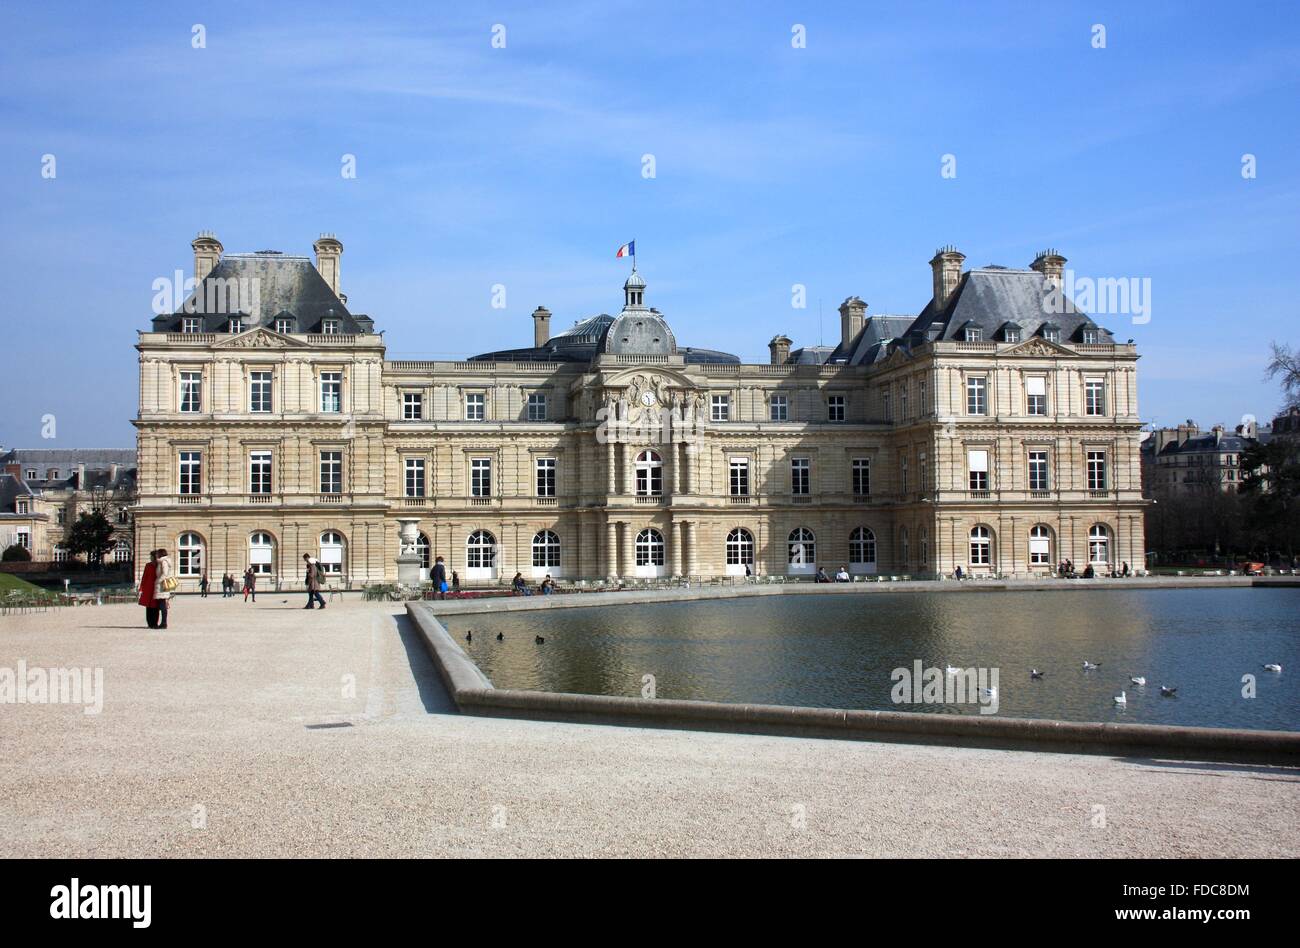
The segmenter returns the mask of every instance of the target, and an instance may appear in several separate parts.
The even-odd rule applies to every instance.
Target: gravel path
[[[303,617],[300,598],[263,594],[256,606],[236,600],[181,598],[167,633],[143,630],[141,608],[109,606],[0,618],[0,668],[102,666],[106,701],[98,716],[69,705],[0,704],[0,852],[7,856],[574,856],[1295,856],[1300,854],[1300,773],[1294,769],[652,730],[474,718],[456,715],[401,608],[347,601]]]

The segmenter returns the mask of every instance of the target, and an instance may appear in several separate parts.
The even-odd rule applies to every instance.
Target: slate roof
[[[554,335],[542,346],[497,351],[471,356],[469,361],[528,361],[588,363],[605,350],[608,333],[616,318],[604,313],[578,320],[572,327]],[[737,356],[715,350],[692,347],[679,347],[677,351],[682,354],[687,364],[718,363],[738,364],[740,360]],[[645,312],[663,318],[656,309]]]
[[[339,333],[349,334],[373,332],[373,321],[367,316],[352,314],[321,276],[310,257],[263,251],[257,253],[225,254],[178,312],[153,317],[153,332],[180,332],[182,316],[199,316],[201,332],[226,332],[231,315],[242,314],[245,331],[258,326],[273,327],[277,317],[292,318],[295,333],[319,333],[325,318],[339,319]],[[233,304],[226,306],[227,295],[217,291],[223,285],[240,289],[230,297]],[[252,296],[251,300],[236,297],[245,292]],[[221,284],[217,281],[246,281],[233,284]],[[215,312],[199,312],[206,307],[219,310]],[[192,305],[197,312],[185,312]]]
[[[16,510],[15,500],[21,496],[30,497],[35,495],[32,490],[19,478],[7,473],[0,473],[0,513],[14,514]]]
[[[905,344],[912,346],[935,340],[960,340],[965,327],[979,327],[985,341],[999,341],[998,331],[1009,321],[1019,326],[1025,339],[1040,334],[1044,325],[1054,325],[1061,330],[1061,342],[1082,342],[1082,329],[1095,328],[1101,331],[1100,341],[1110,341],[1110,334],[1062,294],[1053,294],[1053,308],[1045,306],[1048,289],[1044,275],[1036,271],[989,266],[965,272],[948,301],[940,310],[932,299],[903,335]]]

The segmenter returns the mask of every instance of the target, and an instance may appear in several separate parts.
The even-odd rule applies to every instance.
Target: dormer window
[[[1082,331],[1082,342],[1085,344],[1096,344],[1100,342],[1100,331],[1096,328],[1085,327]]]
[[[964,331],[964,341],[971,342],[975,342],[982,341],[982,328],[967,326]]]
[[[37,480],[38,476],[38,471],[35,469],[28,469],[26,473],[26,480],[33,481]]]
[[[275,320],[274,328],[277,333],[289,335],[292,331],[292,321],[290,318],[280,317]]]
[[[326,318],[322,322],[322,333],[327,335],[338,334],[339,330],[339,320]]]
[[[29,502],[25,499],[18,499],[16,502],[16,514],[25,514],[29,513]]]
[[[238,318],[231,318],[229,321],[229,332],[233,334],[243,333],[244,329],[243,319]]]
[[[1019,343],[1021,340],[1021,331],[1019,327],[1013,326],[1008,326],[1004,331],[1004,340],[1008,343]]]
[[[182,317],[181,324],[181,332],[188,334],[196,333],[200,332],[200,319],[197,317]]]
[[[1060,331],[1058,327],[1052,326],[1044,326],[1042,329],[1042,335],[1043,339],[1049,342],[1056,343],[1060,343]]]

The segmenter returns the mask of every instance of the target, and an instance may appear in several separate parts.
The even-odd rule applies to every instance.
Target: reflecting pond
[[[652,675],[656,697],[804,706],[974,714],[992,706],[1004,716],[1294,730],[1300,726],[1300,589],[1238,589],[921,592],[825,596],[801,595],[557,609],[534,612],[442,617],[442,621],[497,687],[639,697]],[[998,670],[997,695],[963,702],[895,703],[899,669],[913,670],[917,661],[946,681],[945,666]],[[1255,675],[1255,697],[1243,697],[1244,675]],[[1160,685],[1177,688],[1176,697],[1163,697]],[[1265,671],[1265,663],[1281,664],[1283,673]],[[1130,683],[1131,676],[1146,677],[1146,686]],[[1085,672],[1085,659],[1100,666]],[[1124,690],[1125,706],[1113,701]]]

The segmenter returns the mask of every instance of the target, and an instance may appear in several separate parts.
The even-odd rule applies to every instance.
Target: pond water
[[[616,605],[531,612],[442,617],[442,621],[497,687],[640,697],[651,675],[656,698],[963,714],[993,713],[1015,717],[1292,730],[1300,730],[1300,589],[1243,588],[1021,592],[904,593],[826,596],[794,595],[677,603]],[[945,666],[985,670],[980,686],[992,686],[992,670],[998,671],[997,696],[969,694],[965,702],[896,703],[903,668],[912,676],[918,662],[946,682]],[[1245,674],[1255,676],[1255,697],[1243,696]],[[1177,688],[1176,697],[1162,697],[1161,684]],[[1263,669],[1265,663],[1281,664],[1281,674]],[[1145,676],[1146,686],[1131,684],[1130,676]],[[1084,660],[1099,664],[1097,670],[1083,671]],[[925,698],[918,680],[913,698]],[[1112,701],[1125,690],[1125,706]],[[1031,680],[1031,667],[1044,675]]]

